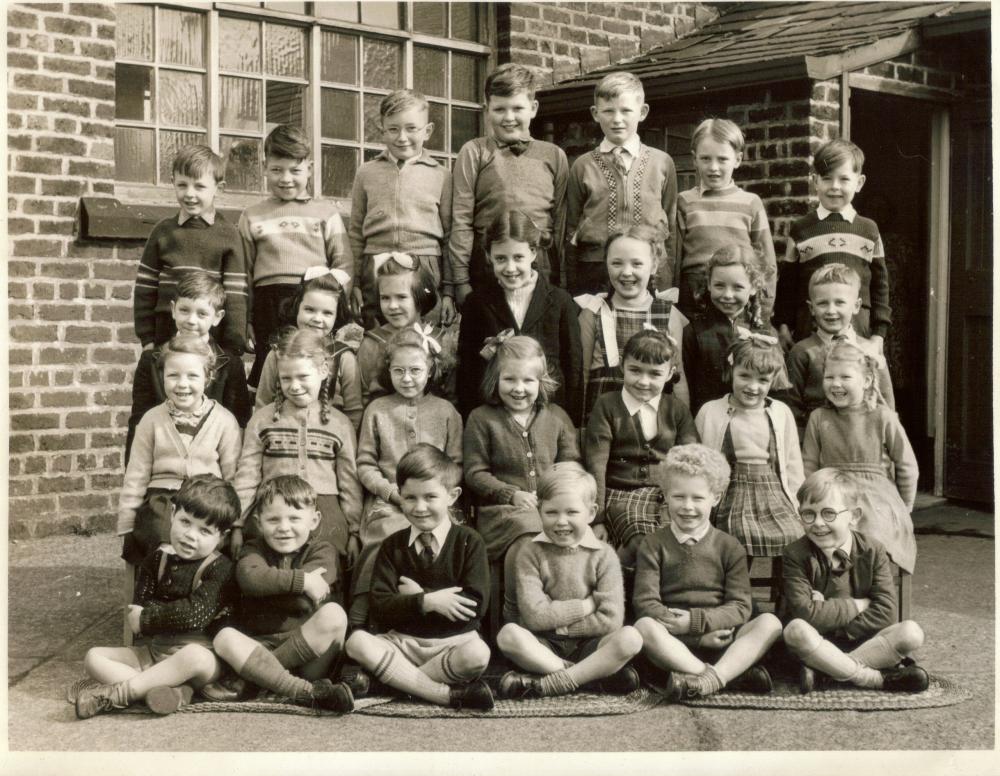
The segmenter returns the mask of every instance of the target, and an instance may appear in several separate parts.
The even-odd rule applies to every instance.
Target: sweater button
[[[533,477],[537,475],[536,474],[535,470],[530,470],[529,472],[529,476]]]
[[[522,433],[522,437],[526,438],[528,437],[528,433],[527,431],[523,431]]]
[[[530,451],[529,450],[526,454],[526,457],[530,459],[531,458],[533,457],[533,453]]]

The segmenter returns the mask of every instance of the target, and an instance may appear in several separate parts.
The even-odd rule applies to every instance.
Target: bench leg
[[[128,611],[127,606],[133,602],[134,598],[135,579],[136,571],[134,564],[126,562],[123,577],[123,596],[125,604],[123,608],[123,645],[129,647],[133,645],[134,637],[128,624],[124,613]]]
[[[897,588],[899,619],[903,621],[911,619],[912,575],[900,568],[899,572]]]

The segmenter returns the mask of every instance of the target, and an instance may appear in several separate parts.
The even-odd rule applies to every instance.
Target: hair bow
[[[442,349],[440,344],[431,334],[434,328],[429,324],[422,325],[418,322],[414,322],[413,329],[421,336],[421,346],[426,353],[435,355],[440,354]]]
[[[336,280],[345,290],[352,280],[346,271],[335,268],[328,268],[321,265],[317,265],[308,268],[304,273],[302,283],[307,282],[329,274],[335,280]]]
[[[404,268],[411,270],[415,269],[416,263],[413,257],[405,253],[394,251],[390,252],[386,252],[374,255],[372,259],[373,265],[373,272],[377,275],[379,270],[385,263],[391,259]]]
[[[778,345],[779,341],[776,337],[752,331],[742,326],[736,326],[737,336],[742,340],[751,340],[766,345]]]
[[[492,360],[496,353],[499,346],[505,341],[514,335],[514,330],[509,328],[499,332],[496,336],[485,338],[483,346],[479,353],[481,357],[488,361]]]

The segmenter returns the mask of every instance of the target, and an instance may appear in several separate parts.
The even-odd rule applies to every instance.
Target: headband
[[[373,272],[376,276],[380,269],[385,263],[391,259],[406,269],[413,270],[416,268],[416,263],[412,256],[405,253],[393,251],[394,252],[385,252],[372,256],[373,268]]]
[[[334,268],[328,268],[321,265],[317,265],[308,268],[303,275],[302,283],[307,282],[324,276],[329,275],[341,285],[345,289],[350,285],[351,279],[347,272],[343,270]]]
[[[776,337],[752,331],[742,326],[736,326],[735,328],[739,340],[744,341],[751,341],[768,346],[775,346],[779,344],[779,340]],[[730,366],[734,365],[733,353],[729,353],[727,357],[727,362]]]

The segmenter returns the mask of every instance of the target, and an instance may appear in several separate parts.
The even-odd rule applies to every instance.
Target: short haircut
[[[676,445],[669,450],[664,460],[657,468],[658,472],[663,478],[661,486],[665,494],[669,487],[671,475],[675,473],[690,477],[703,477],[714,494],[718,495],[723,493],[728,485],[731,471],[730,466],[721,452],[699,443]]]
[[[531,219],[521,211],[509,211],[505,210],[497,216],[487,229],[486,242],[487,252],[494,243],[509,240],[526,243],[534,250],[538,248],[541,240],[541,232]]]
[[[333,328],[334,332],[351,320],[348,298],[344,287],[331,275],[327,273],[311,279],[307,281],[303,280],[296,289],[295,295],[281,303],[279,313],[280,322],[285,325],[296,325],[300,306],[306,293],[313,292],[327,293],[337,299],[337,308]]]
[[[261,511],[279,497],[287,504],[295,509],[316,508],[318,499],[315,489],[305,480],[297,475],[290,474],[276,476],[262,483],[257,490],[255,499],[249,511],[251,515],[259,518]]]
[[[420,264],[418,258],[412,257],[414,269],[405,268],[391,257],[380,266],[376,276],[376,298],[379,299],[379,282],[383,277],[410,274],[411,278],[410,289],[418,314],[422,317],[431,312],[438,303],[438,294],[433,280]],[[381,310],[379,302],[378,316],[382,317]]]
[[[849,163],[855,173],[861,174],[865,158],[863,151],[855,144],[848,140],[839,138],[830,141],[820,147],[815,153],[812,166],[815,173],[822,176],[831,172],[845,163]]]
[[[549,500],[561,493],[572,492],[580,495],[584,503],[589,506],[596,504],[597,490],[596,480],[585,468],[575,461],[565,461],[553,464],[549,469],[542,474],[538,481],[537,494],[539,502]]]
[[[204,361],[206,376],[206,381],[210,382],[215,376],[216,356],[211,346],[196,334],[181,333],[174,336],[160,347],[155,358],[159,369],[162,373],[169,358],[176,355],[194,355],[199,357]]]
[[[694,131],[691,141],[691,150],[696,153],[698,145],[706,138],[710,138],[716,142],[729,144],[736,153],[742,153],[745,146],[745,140],[742,132],[737,124],[730,120],[717,118],[710,118],[702,121]]]
[[[544,407],[558,388],[558,382],[549,372],[546,356],[540,344],[531,337],[522,335],[509,337],[498,345],[486,368],[481,385],[481,394],[486,403],[496,406],[503,404],[498,392],[501,367],[504,361],[540,359],[539,391],[536,401],[536,407]]]
[[[484,95],[487,103],[492,96],[503,97],[511,97],[521,92],[526,92],[529,100],[535,99],[535,78],[533,72],[525,66],[514,63],[507,63],[496,68],[487,76],[484,86]]]
[[[624,346],[622,354],[622,363],[627,357],[645,364],[658,365],[674,360],[677,355],[677,343],[671,336],[664,332],[656,330],[642,330],[631,336]]]
[[[384,97],[379,103],[380,119],[383,120],[399,113],[415,108],[428,112],[429,108],[428,100],[422,93],[409,89],[400,89],[392,92]]]
[[[806,478],[797,491],[797,499],[800,504],[807,502],[817,502],[826,498],[832,489],[837,489],[846,507],[853,508],[858,504],[858,483],[855,477],[849,472],[833,467],[827,467],[815,471]]]
[[[737,367],[748,369],[758,374],[774,377],[784,368],[784,355],[779,342],[768,343],[754,337],[750,337],[746,339],[737,339],[730,346],[723,370],[723,382],[731,384],[733,369]]]
[[[226,164],[224,159],[213,151],[210,147],[203,145],[185,145],[177,152],[172,163],[172,176],[182,175],[192,178],[199,178],[208,173],[212,174],[216,183],[220,182],[224,179]]]
[[[396,476],[397,486],[401,489],[409,479],[416,479],[422,481],[437,479],[449,490],[459,486],[462,478],[462,467],[456,463],[442,451],[433,445],[426,443],[419,443],[402,457],[397,465]]]
[[[299,161],[309,159],[312,155],[310,138],[300,126],[286,124],[280,124],[269,133],[264,143],[264,153],[266,157],[290,159]]]
[[[820,267],[811,274],[808,285],[810,295],[815,286],[830,284],[838,284],[849,285],[860,293],[861,279],[856,270],[842,263],[830,263]]]
[[[205,299],[212,305],[216,312],[225,309],[225,290],[221,280],[206,272],[197,270],[187,270],[178,274],[176,288],[175,299],[185,298],[194,300]]]
[[[379,384],[392,391],[392,384],[390,369],[393,355],[398,350],[405,348],[412,348],[423,354],[428,370],[428,377],[426,390],[431,387],[436,373],[437,359],[434,354],[427,351],[423,346],[424,341],[422,335],[412,328],[404,328],[391,336],[385,345],[382,356],[379,375]]]
[[[625,94],[638,94],[641,103],[645,100],[643,84],[640,79],[633,74],[628,72],[619,71],[607,75],[599,81],[595,88],[594,97],[595,105],[598,99],[611,100]]]
[[[231,484],[213,474],[199,474],[186,478],[171,499],[174,506],[214,527],[221,533],[227,532],[241,515],[241,507],[239,498]]]

